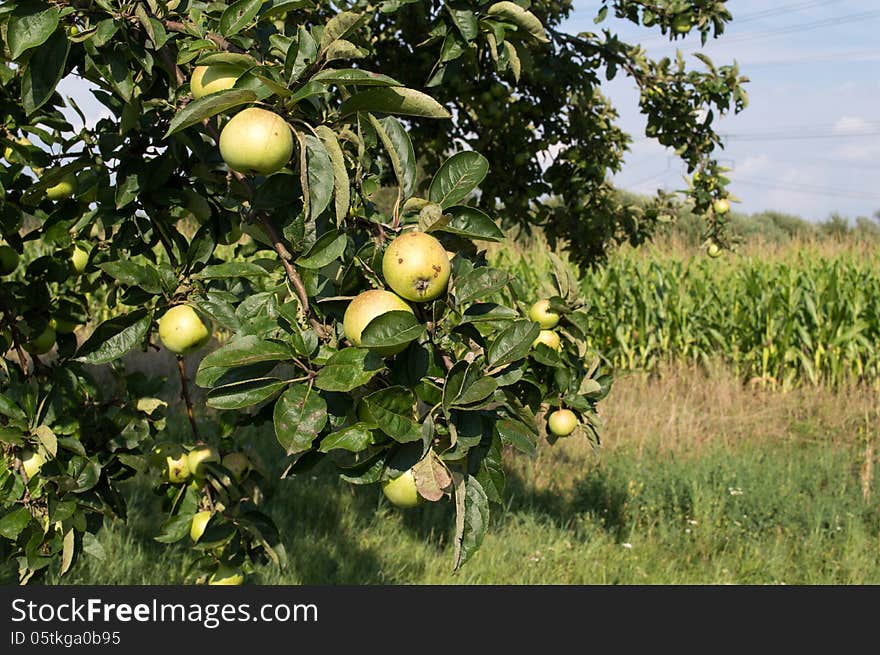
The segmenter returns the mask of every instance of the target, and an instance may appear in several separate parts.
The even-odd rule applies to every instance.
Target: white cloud
[[[749,156],[739,165],[734,168],[731,172],[731,178],[740,175],[747,176],[751,174],[759,173],[764,171],[770,166],[770,158],[764,154],[756,156]]]
[[[865,120],[860,117],[856,117],[844,116],[835,123],[834,131],[838,133],[848,133],[864,131],[868,126]]]

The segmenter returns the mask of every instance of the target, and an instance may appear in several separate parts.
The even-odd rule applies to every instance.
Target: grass
[[[267,510],[280,525],[291,565],[285,571],[261,564],[248,581],[273,584],[880,584],[880,522],[873,483],[876,396],[865,388],[834,392],[805,389],[786,394],[760,392],[741,385],[721,369],[710,376],[679,368],[656,378],[633,375],[618,381],[604,416],[608,429],[602,455],[596,456],[585,441],[564,440],[551,447],[544,443],[535,458],[508,457],[508,488],[503,506],[493,508],[492,525],[480,551],[456,574],[451,573],[453,511],[449,502],[402,512],[387,505],[376,487],[356,488],[338,480],[326,466],[298,478],[273,481]],[[165,547],[151,540],[157,531],[156,500],[142,481],[130,486],[134,513],[130,524],[108,523],[98,536],[108,555],[105,563],[83,556],[65,578],[50,577],[49,583],[162,584],[182,582],[192,555],[187,544]],[[247,435],[269,462],[276,452],[270,434]]]

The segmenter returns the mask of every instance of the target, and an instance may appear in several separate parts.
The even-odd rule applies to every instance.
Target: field
[[[452,507],[445,503],[402,512],[390,508],[376,488],[354,489],[320,468],[305,476],[278,481],[281,466],[272,434],[254,432],[250,437],[254,452],[261,454],[275,492],[268,511],[281,526],[290,560],[288,571],[262,566],[252,582],[334,584],[416,583],[819,584],[880,584],[880,522],[875,485],[877,434],[878,307],[870,301],[880,292],[879,260],[854,242],[756,246],[714,261],[675,243],[615,256],[605,272],[582,272],[585,296],[597,304],[595,343],[604,346],[621,370],[610,397],[601,405],[607,430],[602,449],[597,455],[585,441],[564,440],[551,447],[543,443],[536,458],[508,457],[508,490],[480,552],[455,576],[451,572]],[[106,560],[83,557],[66,577],[49,582],[110,584],[181,583],[192,557],[187,548],[155,544],[157,501],[142,480],[129,484],[135,513],[128,525],[108,523],[99,536]],[[491,253],[494,260],[522,275],[526,287],[547,288],[550,269],[539,241],[526,246],[510,244]],[[168,399],[178,394],[169,382]]]

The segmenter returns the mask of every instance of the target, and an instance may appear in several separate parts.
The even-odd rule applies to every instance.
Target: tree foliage
[[[487,528],[490,503],[502,499],[502,449],[534,452],[548,407],[568,407],[579,416],[578,434],[599,445],[601,426],[595,406],[609,391],[612,379],[585,340],[591,329],[591,304],[560,262],[550,309],[560,314],[561,351],[534,342],[541,328],[527,317],[531,303],[508,273],[488,266],[483,244],[504,238],[497,219],[544,225],[552,237],[615,233],[638,222],[632,211],[614,204],[603,175],[619,166],[626,137],[610,123],[613,111],[597,91],[597,62],[627,70],[649,88],[659,86],[656,130],[694,166],[713,174],[711,118],[687,135],[695,107],[733,97],[732,72],[700,76],[668,62],[653,63],[610,36],[565,36],[554,29],[568,7],[402,1],[330,5],[301,0],[215,2],[99,0],[27,0],[0,8],[4,62],[0,72],[0,138],[6,163],[0,174],[0,228],[9,249],[22,261],[4,268],[0,298],[3,343],[0,437],[7,466],[0,475],[0,555],[22,583],[56,565],[63,573],[81,552],[103,557],[96,533],[104,516],[126,516],[120,482],[139,474],[152,478],[167,514],[156,540],[169,544],[189,538],[198,552],[191,579],[203,582],[223,566],[249,569],[258,558],[286,565],[282,536],[261,508],[262,472],[244,454],[240,434],[247,425],[273,429],[290,477],[328,460],[353,485],[380,484],[411,469],[423,499],[455,501],[454,567],[475,553]],[[346,307],[359,293],[395,284],[383,269],[383,252],[407,229],[433,235],[450,255],[451,278],[442,295],[373,318],[354,344],[343,323]],[[125,370],[122,357],[133,350],[159,350],[158,320],[181,303],[193,307],[218,340],[188,381],[182,356],[177,365],[191,432],[175,433],[162,392],[165,381]],[[292,158],[278,171],[255,175],[229,168],[218,147],[222,131],[234,115],[251,106],[277,113],[292,136]],[[106,114],[92,126],[73,100],[61,98],[56,86],[73,75],[88,81]],[[233,86],[195,98],[189,82],[197,65],[233,70]],[[474,110],[474,87],[516,107],[505,121]],[[720,31],[726,16],[722,3],[660,3],[701,7],[699,29]],[[617,13],[646,21],[646,2],[614,4]],[[551,167],[539,169],[534,153],[565,143]],[[194,384],[205,391],[205,406],[194,405],[188,391]],[[193,529],[195,516],[211,516],[202,535]],[[501,135],[526,146],[512,157]],[[665,30],[677,14],[652,13]],[[379,203],[380,189],[391,181],[392,199]],[[28,473],[30,451],[45,461]],[[699,186],[698,204],[718,193]]]

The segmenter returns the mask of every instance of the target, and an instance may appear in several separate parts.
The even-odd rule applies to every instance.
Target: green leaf
[[[488,348],[487,355],[488,364],[493,367],[497,367],[505,365],[526,357],[531,349],[531,345],[540,332],[540,326],[536,323],[526,320],[521,320],[514,322],[497,336]]]
[[[493,394],[498,387],[497,381],[491,377],[486,376],[479,379],[462,391],[454,401],[453,406],[471,405],[484,400]]]
[[[344,450],[357,453],[362,451],[374,443],[374,439],[373,434],[366,424],[360,422],[342,430],[329,434],[322,440],[319,448],[319,452],[327,453],[333,450]]]
[[[189,103],[173,117],[170,123],[169,128],[163,139],[181,130],[196,124],[219,113],[224,112],[233,107],[253,102],[257,99],[257,95],[251,90],[234,88],[216,92],[205,96]]]
[[[326,402],[315,390],[305,385],[292,385],[277,401],[274,411],[274,423],[277,440],[289,455],[309,450],[314,440],[324,428],[328,420]]]
[[[391,311],[380,315],[369,322],[361,332],[361,345],[365,348],[393,348],[410,342],[420,337],[425,331],[425,327],[411,312],[401,311]]]
[[[338,258],[344,253],[347,243],[347,236],[343,233],[338,232],[334,230],[330,230],[321,236],[310,249],[306,254],[297,259],[295,263],[302,268],[317,270],[329,264]]]
[[[430,96],[416,90],[403,87],[381,87],[360,92],[354,95],[343,103],[339,110],[342,117],[348,116],[357,112],[377,112],[398,115],[405,115],[418,117],[443,119],[450,118],[451,114],[446,109]]]
[[[206,403],[209,407],[226,410],[240,409],[264,402],[272,397],[287,385],[286,381],[277,378],[267,377],[228,384],[213,388],[208,392]]]
[[[21,507],[4,515],[0,520],[0,536],[10,540],[15,540],[18,536],[27,526],[31,519],[31,515],[29,511],[26,507]]]
[[[16,60],[28,49],[42,45],[58,27],[59,21],[59,9],[40,1],[27,0],[13,4],[14,8],[9,17],[6,35],[6,39],[12,61]]]
[[[221,15],[219,26],[220,33],[227,38],[236,34],[246,27],[256,16],[263,4],[263,0],[239,0],[226,8]]]
[[[378,73],[357,69],[348,68],[350,69],[325,69],[317,73],[311,77],[311,81],[315,82],[319,82],[326,85],[332,84],[354,86],[404,86],[400,82],[388,76]]]
[[[196,377],[196,384],[203,387],[211,386],[228,368],[247,366],[259,363],[285,361],[290,360],[293,355],[289,346],[280,342],[263,339],[253,335],[236,338],[203,358],[200,364]]]
[[[223,51],[219,52],[214,51],[203,55],[196,61],[196,65],[202,65],[225,64],[236,67],[243,72],[251,68],[259,66],[259,62],[251,55]]]
[[[375,392],[364,397],[368,410],[384,433],[399,443],[406,443],[422,440],[422,435],[419,426],[413,419],[415,400],[411,390],[401,386],[393,386]]]
[[[344,222],[348,214],[350,203],[350,182],[346,166],[344,155],[335,132],[330,128],[324,125],[314,128],[325,147],[330,157],[333,170],[335,209],[337,224],[341,226]]]
[[[456,521],[456,532],[454,540],[454,570],[458,569],[471,558],[481,545],[487,529],[489,520],[489,512],[488,499],[484,490],[475,477],[466,474],[454,473],[453,478],[455,482]]]
[[[499,242],[504,240],[505,236],[500,228],[486,213],[473,207],[459,205],[451,207],[447,210],[448,220],[440,222],[427,231],[440,231],[458,235],[469,239]]]
[[[466,198],[482,181],[488,173],[489,165],[488,160],[477,152],[468,151],[457,153],[445,161],[432,179],[428,193],[429,200],[439,204],[445,209],[457,204]]]
[[[445,4],[454,24],[461,34],[465,41],[470,41],[477,37],[478,31],[478,22],[475,13],[465,5],[457,5],[455,9],[452,4]]]
[[[340,39],[333,42],[327,49],[324,56],[327,62],[339,60],[347,60],[364,58],[369,52],[344,39]]]
[[[467,273],[454,281],[456,303],[461,306],[477,298],[488,298],[496,292],[502,289],[508,284],[510,277],[508,273],[502,270],[483,267],[479,267]]]
[[[520,315],[515,309],[494,303],[475,303],[466,310],[462,318],[462,323],[467,323],[490,322],[511,320],[516,318]]]
[[[334,178],[333,165],[326,149],[320,139],[311,134],[296,132],[297,137],[301,145],[301,181],[304,194],[306,215],[313,221],[327,208],[332,196],[334,185]]]
[[[142,266],[128,260],[118,260],[101,264],[100,268],[112,278],[127,286],[137,286],[152,294],[160,294],[162,290],[160,279],[155,269]]]
[[[26,415],[22,409],[6,395],[0,394],[0,414],[1,414],[10,418],[23,421],[26,420]]]
[[[389,116],[378,120],[388,138],[387,143],[383,138],[383,143],[390,154],[392,148],[398,166],[394,170],[401,188],[401,203],[412,196],[415,191],[417,179],[416,159],[412,142],[407,131],[396,117]]]
[[[377,374],[384,366],[382,358],[378,355],[364,348],[349,347],[341,350],[333,354],[319,372],[315,380],[315,385],[320,389],[327,391],[349,392],[365,384]]]
[[[268,275],[268,271],[264,268],[256,263],[243,261],[231,261],[220,264],[207,266],[198,273],[193,275],[192,278],[201,280],[231,278],[248,278],[259,277]]]
[[[510,0],[506,0],[493,4],[487,11],[487,15],[498,17],[515,25],[524,32],[540,42],[544,43],[548,43],[549,39],[540,20],[531,12],[525,9]]]
[[[152,321],[152,311],[141,309],[128,314],[112,318],[100,324],[78,350],[75,360],[90,364],[105,364],[120,358],[129,351],[143,342]]]
[[[70,43],[64,31],[58,30],[41,46],[37,56],[39,61],[33,61],[33,57],[24,68],[21,84],[21,95],[23,108],[29,116],[50,99],[63,75],[70,47]]]
[[[351,12],[343,11],[330,19],[324,28],[319,49],[323,52],[336,40],[344,38],[360,25],[362,14]]]
[[[500,420],[495,424],[495,428],[504,443],[511,445],[527,455],[532,455],[536,453],[537,435],[528,428],[524,423],[505,418]]]
[[[297,82],[307,68],[313,65],[317,59],[318,53],[317,45],[309,32],[302,24],[298,29],[297,42],[295,46],[291,45],[287,52],[285,60],[285,72],[289,84]]]

